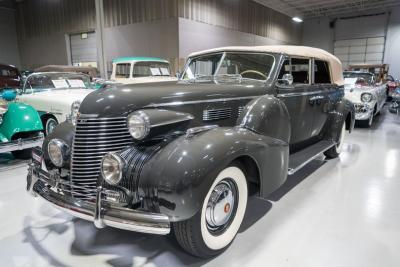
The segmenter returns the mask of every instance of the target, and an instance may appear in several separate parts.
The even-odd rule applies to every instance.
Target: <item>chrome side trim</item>
[[[279,97],[288,97],[303,96],[319,94],[324,93],[324,91],[322,90],[318,91],[306,92],[300,92],[286,93],[276,95]]]
[[[191,128],[186,131],[186,138],[189,138],[193,136],[198,133],[205,131],[206,131],[220,127],[217,125],[205,125],[207,126],[203,126]]]
[[[169,120],[155,124],[151,124],[150,126],[151,128],[156,127],[163,126],[176,123],[182,122],[194,119],[194,116],[190,115],[186,116],[188,117],[177,119]]]
[[[218,102],[222,102],[238,100],[253,99],[260,96],[248,96],[244,97],[236,97],[228,98],[208,99],[204,100],[186,101],[178,101],[166,103],[156,103],[150,104],[144,107],[155,107],[172,106],[176,106],[192,104],[211,103]]]

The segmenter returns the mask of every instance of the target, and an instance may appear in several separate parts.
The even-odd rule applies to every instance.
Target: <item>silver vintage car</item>
[[[371,126],[375,115],[379,114],[382,108],[385,103],[386,97],[386,84],[381,83],[377,83],[376,79],[374,74],[368,72],[350,71],[348,72],[344,72],[345,84],[345,97],[354,103],[356,111],[355,117],[363,126],[367,127]]]

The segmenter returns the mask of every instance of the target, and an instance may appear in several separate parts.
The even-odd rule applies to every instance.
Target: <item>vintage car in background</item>
[[[327,158],[336,158],[341,152],[346,132],[354,128],[354,105],[344,98],[342,64],[336,57],[321,49],[297,46],[261,46],[257,47],[226,47],[190,54],[181,81],[114,86],[97,90],[88,95],[82,102],[75,122],[66,122],[59,125],[46,138],[41,149],[35,149],[27,178],[27,189],[35,196],[39,196],[63,210],[90,221],[100,228],[107,226],[133,231],[157,234],[168,234],[172,229],[179,243],[186,251],[196,256],[207,258],[220,253],[229,246],[237,234],[245,213],[249,193],[265,198],[284,183],[286,179],[323,152]]]
[[[344,72],[345,84],[345,97],[354,103],[356,112],[355,119],[366,127],[370,127],[372,125],[375,114],[376,115],[380,112],[386,101],[387,96],[386,91],[386,85],[382,83],[376,83],[376,76],[372,73],[355,71],[351,72],[347,71],[349,72]]]
[[[400,89],[398,86],[392,93],[392,101],[390,105],[389,106],[389,111],[392,113],[399,115],[400,113]]]
[[[89,76],[91,81],[92,81],[98,77],[98,71],[96,67],[86,66],[80,66],[60,65],[47,65],[35,69],[35,72],[64,72],[77,73],[81,73],[85,74]]]
[[[2,89],[0,89],[0,153],[11,152],[17,158],[27,159],[31,157],[31,149],[37,146],[41,146],[43,141],[43,136],[42,132],[43,128],[39,115],[35,109],[28,105],[14,102],[17,92],[10,88]]]
[[[384,82],[386,83],[387,89],[387,95],[390,97],[392,97],[392,95],[396,88],[398,88],[400,85],[398,80],[394,79],[392,75],[387,75]]]
[[[20,86],[21,80],[21,75],[19,71],[15,66],[4,64],[0,64],[0,89],[5,88],[17,88]]]
[[[87,95],[93,91],[92,84],[88,75],[79,73],[55,72],[46,72],[44,73],[34,73],[28,76],[23,85],[17,97],[17,101],[31,105],[39,112],[43,125],[45,135],[50,134],[58,124],[69,118],[74,118],[78,112],[79,106],[82,101]]]
[[[125,84],[136,83],[161,82],[168,81],[175,81],[178,79],[171,76],[170,63],[166,60],[158,58],[144,57],[123,57],[114,59],[112,63],[113,67],[111,76],[111,80],[116,82]]]

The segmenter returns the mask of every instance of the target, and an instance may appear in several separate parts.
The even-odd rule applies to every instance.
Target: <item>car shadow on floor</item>
[[[0,153],[0,171],[3,171],[12,169],[17,168],[28,163],[29,161],[30,160],[25,160],[15,159],[11,153]]]
[[[156,266],[201,266],[213,259],[204,260],[194,257],[184,252],[175,239],[172,233],[165,236],[152,235],[126,231],[109,227],[100,230],[94,227],[93,223],[79,219],[67,217],[66,222],[62,223],[50,224],[43,227],[48,233],[40,240],[36,240],[34,232],[36,228],[27,226],[24,231],[26,239],[42,257],[48,259],[50,264],[58,266],[68,266],[68,261],[64,263],[59,260],[56,254],[57,249],[50,251],[46,250],[42,244],[46,237],[52,234],[61,236],[64,235],[72,223],[73,231],[73,241],[70,248],[70,252],[71,256],[88,256],[103,255],[112,256],[104,263],[114,266],[144,266],[147,264],[152,264]],[[248,207],[242,224],[239,233],[243,233],[268,213],[272,207],[271,201],[277,201],[289,192],[317,169],[321,167],[326,161],[314,160],[295,174],[288,177],[287,181],[277,190],[271,194],[269,200],[262,199],[254,196],[250,197],[248,201]]]

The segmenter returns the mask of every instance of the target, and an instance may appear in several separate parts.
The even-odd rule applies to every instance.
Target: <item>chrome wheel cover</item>
[[[217,235],[223,232],[230,224],[235,216],[236,211],[237,207],[237,199],[238,195],[236,185],[234,181],[230,178],[226,178],[217,184],[214,188],[208,201],[205,215],[206,219],[207,228],[210,233]]]
[[[52,132],[56,127],[59,124],[53,119],[49,119],[46,124],[46,134],[48,134],[52,133]]]

